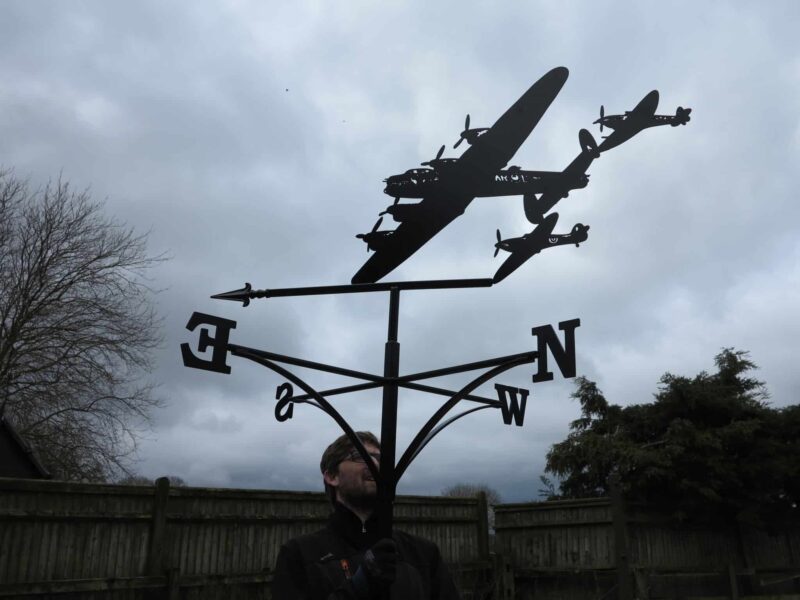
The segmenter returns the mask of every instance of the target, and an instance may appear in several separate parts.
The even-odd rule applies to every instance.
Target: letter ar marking
[[[523,424],[529,390],[525,389],[508,386],[501,384],[495,384],[495,388],[497,392],[503,420],[506,425],[510,425],[513,419],[515,425],[522,426]],[[518,393],[520,397],[518,402]]]
[[[275,408],[275,417],[279,422],[283,422],[293,417],[293,386],[289,382],[285,382],[276,388],[276,399],[279,400]]]
[[[564,331],[564,345],[562,346],[551,325],[540,326],[532,328],[532,335],[537,336],[537,354],[538,372],[532,376],[533,383],[553,380],[553,373],[548,370],[548,362],[547,349],[551,352],[564,378],[576,377],[575,344],[575,329],[580,326],[580,319],[573,319],[559,323],[559,330]]]
[[[209,346],[213,348],[211,360],[205,360],[198,357],[193,354],[188,343],[181,344],[181,350],[184,366],[226,374],[230,374],[231,368],[226,363],[230,330],[236,327],[236,322],[231,320],[218,317],[211,315],[195,312],[191,317],[185,328],[192,332],[198,325],[211,325],[216,328],[214,337],[209,336],[209,330],[205,328],[201,329],[198,342],[198,352],[205,352]]]

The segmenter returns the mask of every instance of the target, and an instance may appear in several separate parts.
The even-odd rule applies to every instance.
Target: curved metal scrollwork
[[[339,413],[313,388],[293,373],[271,361],[241,346],[229,344],[228,349],[233,354],[253,361],[272,370],[299,387],[316,401],[318,407],[332,417],[341,428],[364,460],[377,484],[381,486],[380,472],[366,450],[363,444],[354,431]]]
[[[421,449],[430,440],[428,436],[445,415],[457,404],[479,386],[511,368],[535,361],[536,356],[532,353],[522,356],[491,369],[465,386],[443,405],[439,409],[428,421],[411,443],[402,456],[396,467],[396,477],[398,481],[407,468],[416,457]],[[437,430],[438,433],[446,424]],[[499,400],[496,406],[500,407]]]
[[[428,434],[413,453],[409,460],[409,465],[415,459],[429,442],[442,430],[455,421],[471,413],[488,408],[496,408],[496,406],[486,404],[473,408],[472,408],[458,414],[437,426]]]

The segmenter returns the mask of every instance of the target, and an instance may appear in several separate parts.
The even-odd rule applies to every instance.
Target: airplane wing
[[[427,197],[419,204],[418,215],[414,218],[403,222],[386,241],[384,246],[376,251],[372,255],[353,277],[350,283],[373,283],[385,276],[407,259],[457,217],[461,214],[472,199],[470,196],[460,196],[432,195]]]
[[[544,75],[527,90],[497,121],[493,126],[476,140],[460,157],[459,163],[463,162],[468,167],[494,176],[496,172],[505,167],[538,123],[567,80],[569,70],[564,67],[557,67]]]
[[[602,122],[603,127],[609,128],[613,130],[618,128],[625,121],[626,115],[609,115],[595,121],[594,120],[593,124],[598,124]]]
[[[558,213],[552,213],[545,218],[542,223],[535,228],[529,235],[524,237],[524,243],[507,258],[494,275],[493,279],[493,283],[498,283],[504,279],[524,263],[530,258],[541,251],[548,244],[548,238],[552,233],[557,222],[558,218]]]
[[[403,222],[380,249],[375,252],[352,278],[352,284],[373,283],[384,277],[412,255],[465,210],[474,197],[474,189],[507,165],[520,146],[530,134],[563,86],[568,76],[568,70],[564,67],[558,67],[548,72],[529,88],[497,121],[491,128],[478,138],[461,156],[457,161],[441,173],[443,191],[425,196],[420,203],[416,216]]]

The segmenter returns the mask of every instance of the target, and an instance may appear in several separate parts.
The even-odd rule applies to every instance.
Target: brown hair
[[[353,452],[354,447],[348,436],[344,433],[328,446],[321,457],[320,466],[320,470],[323,475],[327,472],[334,475],[338,474],[338,466],[344,460]],[[356,435],[364,445],[370,444],[380,448],[380,443],[377,437],[372,433],[368,431],[355,432]],[[332,504],[335,500],[336,495],[334,488],[325,483],[325,491]]]

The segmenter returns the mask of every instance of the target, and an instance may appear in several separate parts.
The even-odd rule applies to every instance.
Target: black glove
[[[397,564],[397,551],[395,542],[391,539],[385,538],[380,540],[371,548],[366,551],[362,562],[352,579],[353,587],[359,597],[366,599],[387,588],[395,580]]]

